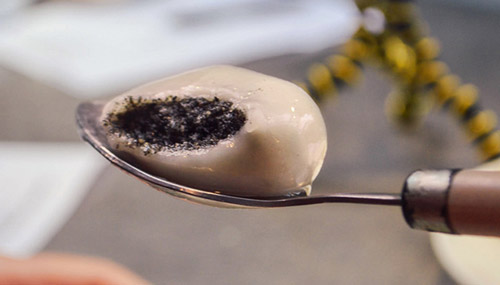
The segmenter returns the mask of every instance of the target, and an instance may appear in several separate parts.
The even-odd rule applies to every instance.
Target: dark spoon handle
[[[494,236],[500,236],[500,171],[456,170],[420,170],[414,172],[407,178],[402,195],[402,207],[404,216],[411,228],[424,230],[447,233]]]

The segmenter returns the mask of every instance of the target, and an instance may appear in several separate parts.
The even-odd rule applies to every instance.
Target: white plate
[[[431,244],[437,258],[444,268],[454,280],[460,284],[469,285],[473,285],[478,284],[482,285],[495,284],[500,284],[500,238],[493,237],[459,236],[443,234],[431,234]],[[486,164],[484,164],[477,168],[483,170],[500,170],[500,159]]]
[[[452,278],[460,284],[468,285],[477,284],[485,285],[492,284],[500,284],[500,238],[488,237],[464,236],[457,236],[442,234],[431,234],[431,241],[432,247],[439,261]]]

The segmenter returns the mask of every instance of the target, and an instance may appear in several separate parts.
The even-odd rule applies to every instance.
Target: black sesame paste
[[[129,147],[140,147],[146,155],[167,149],[174,151],[200,149],[216,145],[220,141],[228,138],[236,134],[246,122],[246,116],[243,111],[233,106],[232,102],[220,99],[216,97],[207,99],[207,98],[194,97],[179,98],[175,96],[170,96],[160,99],[148,99],[128,97],[121,112],[109,113],[103,123],[109,127],[109,132],[127,139]]]

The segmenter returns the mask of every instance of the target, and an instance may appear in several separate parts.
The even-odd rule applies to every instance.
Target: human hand
[[[27,259],[14,259],[0,256],[0,285],[87,285],[144,285],[149,283],[123,266],[106,259],[94,257],[54,253],[43,253]]]

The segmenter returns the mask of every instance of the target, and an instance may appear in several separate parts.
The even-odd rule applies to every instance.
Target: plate
[[[500,238],[490,237],[462,236],[458,236],[443,234],[431,234],[431,244],[437,258],[443,267],[457,283],[467,285],[479,284],[483,285],[492,284],[500,284]]]
[[[482,284],[480,285],[496,284],[500,284],[500,237],[461,236],[457,235],[437,234],[431,234],[430,238],[432,247],[437,258],[443,267],[456,282],[460,284],[469,285]],[[496,171],[500,170],[500,159],[498,159],[478,167],[475,169],[487,171],[490,170]]]

